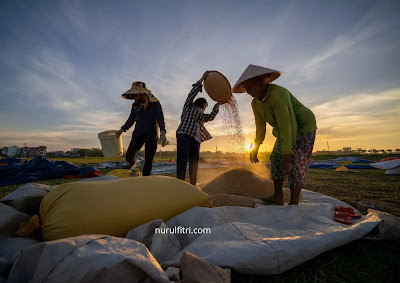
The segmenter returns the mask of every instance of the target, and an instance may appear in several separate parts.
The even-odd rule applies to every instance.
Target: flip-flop
[[[341,211],[335,211],[334,220],[338,222],[343,224],[350,225],[352,224],[351,218],[351,214],[347,212]]]
[[[355,213],[354,214],[354,209],[350,207],[335,206],[335,210],[337,211],[341,211],[349,213],[352,218],[361,218],[361,214]]]
[[[342,211],[352,213],[354,212],[353,208],[349,207],[337,206],[335,206],[335,210],[338,211]]]

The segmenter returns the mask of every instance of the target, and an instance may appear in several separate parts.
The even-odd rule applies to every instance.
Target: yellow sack
[[[40,216],[42,224],[41,229],[43,240],[54,240],[67,237],[88,234],[104,234],[113,236],[124,237],[129,230],[153,220],[158,219],[167,220],[195,206],[200,206],[210,198],[194,186],[175,178],[163,176],[147,176],[138,178],[128,178],[106,181],[74,183],[62,184],[45,196],[41,203],[40,210]]]

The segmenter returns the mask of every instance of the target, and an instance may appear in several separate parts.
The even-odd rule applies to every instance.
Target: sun
[[[251,151],[254,147],[254,145],[255,144],[251,143],[250,144],[246,146],[246,150],[247,150]]]

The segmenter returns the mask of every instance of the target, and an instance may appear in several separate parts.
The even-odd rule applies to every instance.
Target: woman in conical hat
[[[274,187],[275,191],[273,196],[265,201],[283,205],[283,199],[282,188],[285,175],[288,175],[291,194],[291,199],[289,204],[298,204],[300,195],[301,188],[305,182],[308,171],[308,167],[314,144],[316,129],[316,121],[313,112],[301,103],[286,89],[271,82],[278,78],[282,72],[254,65],[249,65],[232,89],[232,93],[241,93],[246,92],[253,97],[252,106],[255,118],[256,128],[256,136],[254,147],[250,154],[250,160],[254,163],[258,162],[257,156],[259,147],[262,143],[265,137],[267,122],[273,127],[273,134],[277,139],[271,157],[271,176],[274,182]]]
[[[159,101],[146,86],[145,82],[133,82],[132,87],[122,95],[123,98],[128,99],[132,99],[135,101],[132,105],[131,114],[126,122],[117,133],[118,136],[125,132],[135,124],[135,128],[132,134],[132,139],[126,154],[126,159],[130,164],[131,167],[135,166],[136,155],[145,144],[145,163],[143,169],[143,175],[147,176],[151,174],[153,159],[157,149],[158,133],[158,126],[160,129],[160,142],[162,146],[165,146],[167,142],[166,137],[166,132],[163,111]]]

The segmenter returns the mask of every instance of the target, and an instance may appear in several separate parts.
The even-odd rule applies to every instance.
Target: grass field
[[[232,282],[248,283],[264,282],[268,281],[275,282],[397,282],[400,277],[400,241],[380,241],[376,242],[365,240],[358,240],[320,255],[313,259],[279,275],[273,276],[252,276],[240,274],[233,274]],[[322,193],[344,201],[357,208],[360,201],[377,204],[381,210],[400,216],[400,176],[385,175],[385,170],[356,170],[356,173],[343,173],[328,169],[310,169],[305,189]],[[219,174],[232,168],[221,168],[200,170],[198,176],[198,183],[205,183]],[[110,160],[101,158],[81,158],[66,160],[80,164],[91,164],[104,162]],[[249,164],[244,167],[268,178],[270,173],[265,166]],[[56,179],[39,181],[38,183],[53,185],[76,181],[79,179]],[[21,186],[22,185],[0,186],[0,198]],[[386,156],[380,155],[359,155],[358,157],[376,161]],[[319,160],[325,160],[338,157],[336,156],[319,156],[312,159]],[[102,174],[106,174],[111,169],[100,169]],[[119,158],[113,161],[120,161],[124,158]],[[174,173],[168,175],[175,176]]]

